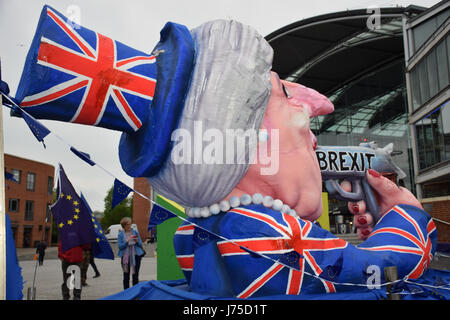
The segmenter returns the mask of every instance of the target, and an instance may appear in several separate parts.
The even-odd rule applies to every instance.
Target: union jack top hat
[[[20,82],[17,91],[16,98],[29,114],[38,119],[49,119],[98,126],[123,132],[119,147],[119,156],[123,168],[131,177],[156,177],[166,165],[172,146],[172,134],[178,127],[191,128],[196,120],[203,120],[207,128],[224,128],[259,129],[270,95],[270,73],[273,51],[263,37],[251,28],[236,22],[219,20],[204,24],[190,31],[184,25],[168,22],[160,32],[161,38],[151,54],[144,53],[105,36],[76,24],[49,6],[44,6],[31,47],[28,53]],[[177,191],[162,187],[162,195]],[[248,166],[244,166],[240,171],[245,172]]]

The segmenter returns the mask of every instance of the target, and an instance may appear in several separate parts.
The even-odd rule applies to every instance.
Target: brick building
[[[9,215],[16,248],[30,247],[34,247],[37,242],[43,239],[49,244],[51,240],[52,226],[52,216],[48,206],[53,203],[53,192],[55,168],[51,165],[7,154],[4,154],[5,171],[12,174],[16,182],[9,179],[5,179],[5,199],[6,211]]]
[[[137,225],[140,235],[143,240],[147,239],[149,236],[149,232],[147,231],[150,215],[151,203],[146,199],[145,199],[138,194],[134,192],[133,203],[133,222]],[[152,189],[146,178],[134,178],[134,190],[135,190],[151,199],[153,195]]]
[[[450,243],[450,226],[448,223],[450,220],[450,209],[449,211],[450,203],[450,196],[445,196],[443,197],[436,197],[432,198],[422,199],[421,202],[425,210],[434,218],[434,222],[437,228],[438,242],[441,243]]]

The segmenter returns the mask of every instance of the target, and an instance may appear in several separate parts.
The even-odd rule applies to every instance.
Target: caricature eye
[[[287,99],[290,99],[291,97],[288,91],[284,85],[283,83],[282,86],[282,87],[285,95]]]

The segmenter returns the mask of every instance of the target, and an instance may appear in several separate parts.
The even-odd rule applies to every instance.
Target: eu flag
[[[93,252],[94,258],[105,259],[109,259],[114,260],[114,254],[110,245],[104,234],[103,230],[100,224],[94,215],[85,198],[81,192],[80,197],[88,209],[91,216],[91,220],[94,227],[94,230],[96,234],[96,239],[91,245]]]
[[[88,244],[96,242],[96,235],[89,210],[85,204],[78,195],[67,177],[61,164],[59,164],[59,175],[57,189],[57,201],[51,208],[59,233],[63,252],[74,247],[84,244]]]

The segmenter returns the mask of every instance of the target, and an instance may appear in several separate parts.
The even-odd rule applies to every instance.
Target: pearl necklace
[[[219,203],[212,204],[208,207],[188,207],[185,211],[188,216],[194,218],[206,218],[212,215],[216,215],[222,212],[226,212],[233,208],[244,206],[252,204],[261,204],[276,211],[280,211],[282,213],[286,213],[292,216],[297,217],[297,215],[295,211],[278,199],[274,199],[268,195],[263,197],[260,193],[256,193],[251,196],[247,194],[242,195],[240,198],[236,196],[232,196],[228,201],[224,200]]]

